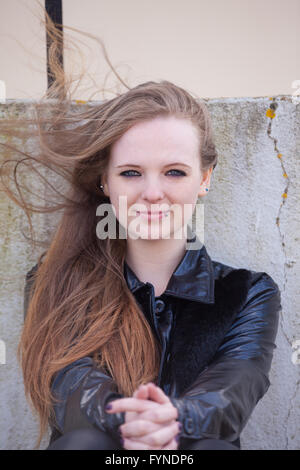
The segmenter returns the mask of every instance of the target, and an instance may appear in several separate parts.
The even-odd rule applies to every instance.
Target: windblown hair
[[[101,203],[110,201],[99,188],[110,158],[110,147],[129,129],[136,124],[160,116],[174,116],[190,120],[199,132],[199,156],[202,172],[217,165],[217,158],[209,114],[205,104],[183,89],[166,80],[158,82],[150,81],[131,88],[111,99],[76,105],[70,95],[70,86],[72,82],[63,70],[58,57],[63,35],[45,11],[45,24],[52,41],[50,52],[50,67],[54,80],[44,96],[33,104],[35,114],[33,118],[27,115],[11,118],[0,119],[1,146],[1,190],[26,213],[32,235],[33,231],[31,213],[44,213],[62,210],[62,216],[53,228],[34,279],[34,284],[18,348],[18,359],[22,367],[26,397],[39,417],[40,429],[37,443],[39,447],[48,425],[55,422],[53,407],[56,398],[50,389],[55,373],[74,361],[86,356],[92,357],[99,368],[103,368],[115,381],[119,393],[129,397],[140,384],[157,380],[161,351],[161,346],[154,335],[148,322],[127,285],[123,272],[126,253],[126,239],[100,239],[96,234],[97,217],[96,210]],[[41,176],[45,185],[59,196],[59,202],[40,206],[27,201],[17,179],[17,170],[24,165]],[[37,165],[63,178],[65,193],[61,192],[36,169]],[[30,139],[32,152],[16,145],[17,138]],[[9,180],[14,182],[17,193],[10,188]],[[108,61],[119,80],[125,84]],[[8,169],[9,163],[14,163],[12,169]],[[27,192],[31,190],[23,184]]]

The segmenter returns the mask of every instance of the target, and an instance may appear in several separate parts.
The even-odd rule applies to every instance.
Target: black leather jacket
[[[272,359],[281,307],[281,296],[278,286],[267,273],[235,268],[210,259],[204,244],[200,249],[187,251],[173,273],[165,291],[161,296],[155,298],[153,284],[141,282],[125,262],[124,273],[129,288],[135,296],[152,328],[162,345],[162,354],[157,385],[162,388],[178,411],[178,420],[183,424],[180,436],[179,449],[184,449],[184,445],[191,440],[206,438],[224,439],[240,447],[239,437],[255,406],[267,391],[270,385],[268,377]],[[117,387],[111,377],[95,366],[91,357],[83,357],[55,374],[51,389],[62,399],[62,403],[55,406],[56,425],[52,429],[50,443],[68,431],[82,427],[95,427],[106,432],[119,441],[120,435],[118,428],[124,421],[126,413],[108,414],[103,410],[107,403],[124,395],[117,393]],[[38,263],[26,275],[24,303],[24,316],[26,314],[31,286]]]

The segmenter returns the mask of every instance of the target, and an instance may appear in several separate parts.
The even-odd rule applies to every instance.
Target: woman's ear
[[[109,197],[109,193],[108,188],[106,183],[104,184],[103,185],[103,191],[106,196]]]
[[[203,177],[200,185],[200,189],[198,193],[198,197],[201,197],[207,194],[209,190],[210,182],[211,175],[213,170],[213,167],[209,168],[203,175]]]
[[[108,188],[106,175],[104,173],[101,178],[101,183],[103,187],[103,190],[102,190],[105,195],[105,196],[109,197],[109,193]]]

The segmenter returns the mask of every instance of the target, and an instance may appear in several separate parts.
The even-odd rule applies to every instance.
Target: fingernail
[[[105,410],[109,410],[112,409],[112,405],[110,404],[108,404],[105,408]]]

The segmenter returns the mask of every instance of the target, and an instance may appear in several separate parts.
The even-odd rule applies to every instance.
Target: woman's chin
[[[176,227],[176,230],[165,227],[147,227],[143,226],[136,230],[128,230],[127,233],[129,238],[136,239],[158,240],[165,239],[174,239],[172,238],[181,239],[186,239],[186,235],[183,227]]]

